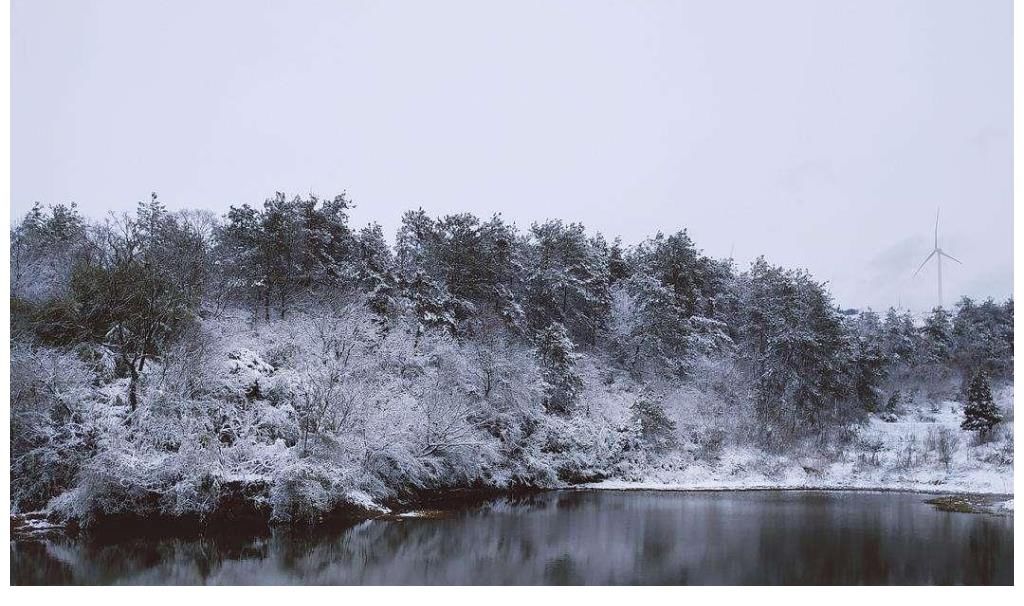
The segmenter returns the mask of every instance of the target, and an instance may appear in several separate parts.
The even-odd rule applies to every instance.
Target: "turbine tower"
[[[937,265],[938,299],[938,306],[942,308],[942,258],[945,257],[961,265],[962,262],[943,251],[939,246],[938,233],[939,212],[937,209],[934,236],[934,248],[914,273],[915,278],[933,256],[936,258]]]

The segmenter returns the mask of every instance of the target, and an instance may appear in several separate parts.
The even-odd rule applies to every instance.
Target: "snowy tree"
[[[352,283],[355,276],[354,260],[356,243],[355,235],[348,225],[348,212],[353,205],[343,192],[331,199],[321,200],[312,194],[306,199],[297,196],[293,202],[298,217],[301,248],[298,262],[299,286],[307,288],[333,287]]]
[[[269,317],[269,282],[262,243],[259,211],[247,205],[238,207],[232,206],[226,216],[226,220],[217,230],[216,237],[217,243],[214,251],[215,263],[220,280],[220,286],[225,292],[225,297],[247,302],[251,311],[252,322],[255,324],[259,317],[260,304],[265,304],[266,313]]]
[[[153,192],[150,200],[139,204],[135,219],[143,262],[150,271],[158,274],[164,280],[175,285],[184,304],[192,309],[198,307],[207,288],[210,270],[210,258],[212,227],[210,217],[185,213],[170,213]]]
[[[621,242],[621,238],[616,237],[609,249],[608,258],[608,263],[609,285],[613,286],[617,283],[627,279],[630,275],[630,269],[627,261],[625,252]]]
[[[899,374],[907,371],[917,363],[921,338],[914,324],[912,315],[908,312],[901,313],[893,308],[889,308],[884,319],[881,338],[882,342],[882,349],[893,372]]]
[[[639,245],[633,255],[633,263],[638,270],[654,278],[671,291],[674,302],[687,317],[694,316],[716,317],[716,305],[719,295],[723,293],[730,278],[728,268],[722,264],[700,254],[685,230],[668,236],[661,233]]]
[[[381,226],[375,223],[361,229],[356,237],[355,252],[355,261],[359,283],[367,293],[367,306],[381,318],[385,318],[397,309],[398,286],[393,255],[384,238]]]
[[[630,340],[632,351],[630,367],[639,376],[646,364],[653,364],[654,368],[681,376],[685,375],[696,356],[718,355],[732,344],[726,325],[722,320],[718,303],[724,297],[732,276],[727,268],[701,255],[684,231],[667,237],[660,233],[637,247],[632,256],[633,273],[625,282],[632,299],[635,324]]]
[[[279,317],[284,318],[291,306],[304,296],[317,290],[355,283],[358,278],[355,258],[356,240],[347,223],[350,203],[343,193],[327,201],[312,195],[304,199],[298,196],[290,200],[279,191],[274,197],[265,201],[262,209],[258,210],[246,205],[230,208],[226,224],[219,232],[217,263],[222,272],[225,283],[253,302],[254,318],[258,317],[260,303],[264,320],[269,322],[272,304],[276,304]]]
[[[553,322],[561,323],[577,342],[594,345],[607,320],[610,303],[607,248],[601,238],[587,238],[584,226],[578,223],[566,224],[557,220],[531,226],[528,275],[526,279],[527,299],[527,316],[532,326],[543,329]]]
[[[876,411],[881,404],[882,384],[888,377],[890,359],[886,354],[883,336],[883,325],[877,313],[869,310],[860,313],[854,321],[851,357],[849,371],[852,376],[853,390],[857,400],[867,411]]]
[[[67,322],[75,332],[62,336],[67,340],[101,344],[114,354],[119,375],[128,377],[128,403],[132,412],[137,408],[139,381],[148,361],[158,358],[165,346],[176,337],[183,325],[194,319],[203,286],[203,268],[193,271],[193,265],[203,265],[205,245],[164,208],[154,196],[148,203],[140,204],[136,215],[123,214],[114,216],[96,230],[94,254],[76,264],[71,279]]]
[[[953,352],[953,337],[951,317],[948,311],[941,307],[935,307],[925,320],[921,332],[924,342],[924,353],[926,361],[933,364],[944,364],[950,360]]]
[[[1002,421],[1002,415],[994,402],[988,380],[987,374],[983,371],[979,371],[972,380],[969,387],[967,397],[967,403],[964,408],[964,419],[960,427],[965,430],[979,432],[983,439],[987,438],[994,426]]]
[[[427,329],[434,328],[440,328],[453,335],[458,334],[458,323],[459,301],[451,296],[443,283],[436,281],[424,270],[418,270],[399,284],[410,303],[418,321],[416,333],[416,344]]]
[[[848,377],[844,371],[850,358],[850,342],[849,333],[823,286],[815,282],[804,272],[789,271],[770,266],[763,258],[758,258],[741,278],[738,308],[739,316],[733,318],[737,331],[740,354],[753,379],[757,393],[755,407],[763,439],[770,443],[780,434],[793,434],[807,427],[823,429],[828,418],[844,415],[844,410],[840,405],[849,390]]]
[[[69,286],[70,276],[75,259],[87,254],[87,226],[75,204],[58,204],[45,208],[37,202],[26,216],[11,230],[11,294],[14,299],[39,302],[53,299],[65,294]]]
[[[670,288],[649,274],[638,272],[628,280],[628,291],[631,297],[631,329],[627,335],[629,367],[637,377],[642,377],[646,366],[651,365],[656,369],[682,375],[686,367],[688,350],[692,330],[684,310],[678,303]]]
[[[970,377],[979,369],[985,369],[988,373],[1006,376],[1012,372],[1013,342],[1012,311],[1008,313],[1006,305],[1000,305],[989,299],[979,304],[965,296],[956,305],[957,310],[952,322],[952,357],[964,377]]]
[[[100,449],[102,439],[110,437],[103,416],[96,413],[93,384],[97,379],[86,363],[73,353],[15,344],[11,351],[10,414],[11,426],[10,443],[11,497],[13,506],[31,509],[43,508],[51,497],[71,487],[82,464]]]
[[[582,390],[583,384],[582,379],[576,367],[579,356],[575,352],[575,348],[564,325],[558,322],[554,322],[545,329],[540,331],[536,339],[541,364],[546,396],[546,407],[548,411],[563,415],[571,412]]]
[[[644,389],[634,400],[630,407],[630,422],[633,427],[638,428],[640,440],[644,448],[652,452],[661,453],[668,451],[675,445],[675,437],[676,423],[669,418],[664,409],[652,396],[649,392]]]

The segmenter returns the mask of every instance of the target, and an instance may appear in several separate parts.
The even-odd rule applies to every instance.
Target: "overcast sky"
[[[131,208],[155,190],[170,208],[200,207],[223,211],[231,204],[259,203],[275,191],[330,196],[345,190],[356,203],[355,222],[378,221],[392,234],[403,210],[421,206],[431,213],[501,213],[521,226],[552,216],[577,221],[631,243],[656,232],[686,229],[707,254],[747,263],[759,254],[781,265],[806,268],[829,285],[842,305],[924,309],[936,303],[934,267],[912,274],[930,250],[936,208],[941,206],[940,245],[965,263],[943,265],[947,304],[960,295],[1007,297],[1012,293],[1011,4],[1008,0],[732,0],[469,2],[14,0],[12,26],[12,213],[18,217],[36,202],[74,201],[91,216]]]

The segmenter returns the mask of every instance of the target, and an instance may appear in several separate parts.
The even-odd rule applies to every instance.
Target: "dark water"
[[[340,531],[300,534],[281,531],[262,537],[215,537],[180,539],[141,539],[114,542],[59,539],[11,542],[11,575],[14,584],[756,584],[1013,584],[1013,517],[942,512],[923,502],[928,496],[916,494],[836,492],[735,492],[687,493],[567,491],[493,501],[436,518],[366,521]]]

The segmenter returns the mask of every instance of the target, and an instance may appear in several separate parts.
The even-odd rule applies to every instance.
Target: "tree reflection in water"
[[[435,517],[366,521],[328,532],[276,530],[263,536],[220,536],[103,541],[58,539],[12,543],[12,582],[22,584],[1012,584],[1013,517],[939,512],[923,502],[928,497],[914,494],[838,492],[723,492],[687,493],[566,491],[499,499]]]

